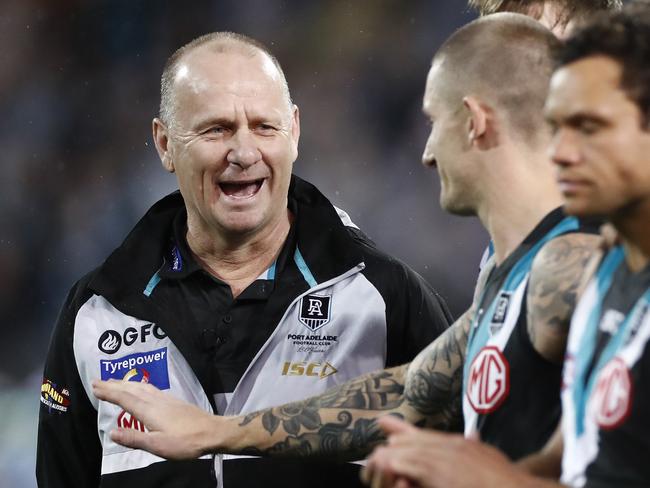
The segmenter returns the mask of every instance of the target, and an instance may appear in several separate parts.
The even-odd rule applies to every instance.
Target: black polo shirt
[[[172,230],[172,241],[164,263],[158,273],[161,281],[156,287],[156,294],[174,310],[177,317],[181,317],[185,331],[192,336],[197,355],[209,361],[210,377],[206,393],[214,396],[218,412],[222,414],[227,404],[223,395],[232,392],[254,357],[270,336],[290,303],[296,295],[308,289],[308,285],[293,260],[296,244],[295,227],[291,227],[289,234],[275,262],[235,298],[229,285],[203,268],[194,256],[187,243],[187,213],[183,210],[174,218]],[[295,216],[297,207],[289,204]]]

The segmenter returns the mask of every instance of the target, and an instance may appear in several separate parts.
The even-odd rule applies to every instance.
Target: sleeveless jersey
[[[647,457],[650,452],[650,394],[650,352],[647,347],[650,336],[650,265],[637,274],[631,273],[625,263],[623,249],[617,246],[604,257],[595,276],[586,289],[577,307],[572,321],[564,370],[564,382],[562,395],[564,448],[562,482],[572,487],[650,487],[650,464]]]
[[[514,252],[499,266],[492,271],[486,283],[470,332],[464,368],[463,409],[466,437],[478,431],[482,440],[497,447],[514,460],[541,448],[556,428],[560,415],[560,398],[561,366],[550,363],[534,350],[527,333],[525,298],[530,270],[534,258],[542,247],[553,238],[570,232],[585,231],[576,218],[564,216],[560,208],[545,217]]]

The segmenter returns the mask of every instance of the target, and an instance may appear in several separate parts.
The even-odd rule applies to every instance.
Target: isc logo
[[[117,424],[118,428],[127,429],[134,429],[145,433],[145,427],[143,423],[139,420],[126,411],[122,410],[117,419]]]
[[[473,409],[480,414],[490,413],[497,409],[506,398],[509,391],[509,364],[499,349],[493,346],[486,346],[477,354],[470,367],[467,382],[467,397]]]
[[[322,379],[335,374],[338,370],[329,363],[328,362],[322,363],[292,362],[285,362],[283,366],[282,373],[283,376],[309,376],[318,377]]]

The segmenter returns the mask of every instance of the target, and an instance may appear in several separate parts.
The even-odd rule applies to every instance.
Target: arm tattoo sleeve
[[[563,236],[552,240],[542,249],[536,258],[531,273],[527,295],[527,329],[533,347],[550,360],[562,360],[570,320],[581,286],[584,282],[583,276],[586,265],[599,244],[600,240],[599,236],[575,233]]]
[[[332,389],[320,396],[267,409],[238,418],[238,427],[254,429],[256,434],[242,433],[239,452],[258,455],[321,455],[336,459],[349,460],[361,458],[385,438],[375,422],[379,416],[390,414],[405,418],[417,425],[448,429],[455,427],[460,417],[460,393],[462,382],[462,367],[469,324],[469,311],[433,343],[420,353],[413,363],[363,376]],[[267,433],[261,441],[259,431]]]

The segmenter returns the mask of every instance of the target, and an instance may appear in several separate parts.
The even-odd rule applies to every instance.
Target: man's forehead
[[[549,94],[545,110],[551,115],[570,112],[605,110],[608,105],[622,101],[626,96],[621,86],[621,66],[614,60],[606,56],[599,55],[587,57],[561,67],[552,75]]]
[[[199,93],[209,89],[217,89],[229,92],[237,91],[243,94],[248,93],[252,96],[277,92],[283,94],[283,82],[280,72],[268,55],[260,51],[256,52],[242,52],[236,51],[216,52],[205,49],[198,50],[188,54],[179,64],[174,77],[174,84],[176,89],[183,87],[188,88],[191,93]]]

